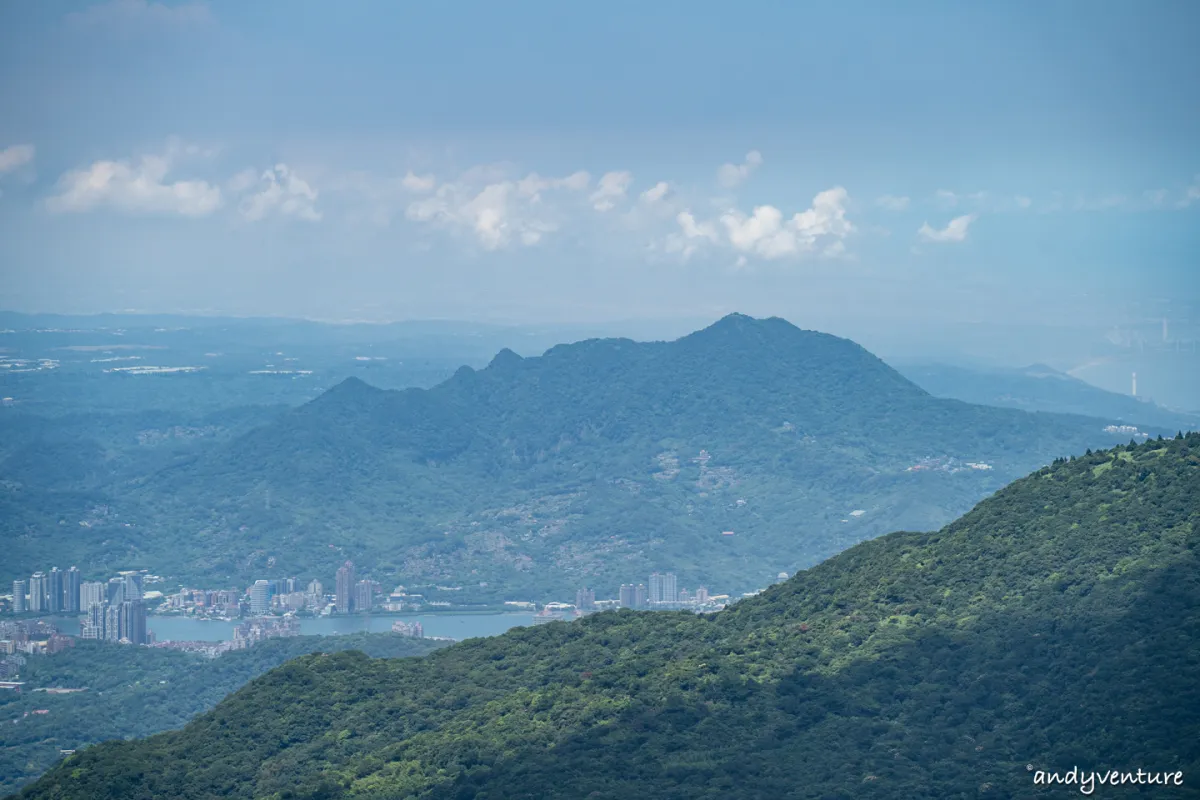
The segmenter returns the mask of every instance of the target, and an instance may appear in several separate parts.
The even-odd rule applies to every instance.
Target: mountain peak
[[[345,379],[330,389],[327,393],[334,393],[349,394],[379,391],[377,388],[372,386],[356,376],[352,376]]]
[[[330,404],[339,405],[349,404],[353,405],[355,401],[361,401],[378,396],[385,391],[369,384],[357,377],[352,376],[343,380],[324,392],[308,404],[316,408],[329,408]]]
[[[502,369],[514,367],[523,363],[524,359],[518,354],[508,348],[503,348],[497,353],[488,366],[489,369]]]
[[[745,330],[762,325],[769,320],[765,319],[761,320],[739,312],[733,312],[721,318],[703,330],[712,331],[722,331]]]
[[[760,341],[771,334],[777,334],[786,329],[795,332],[800,330],[785,320],[776,317],[760,319],[741,313],[731,313],[704,328],[684,337],[684,340],[701,341],[714,341],[718,340],[731,341],[741,340],[750,341]]]

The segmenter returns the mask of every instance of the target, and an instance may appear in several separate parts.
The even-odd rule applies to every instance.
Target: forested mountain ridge
[[[673,569],[685,584],[744,590],[759,588],[780,572],[806,567],[858,541],[898,528],[936,529],[1001,485],[1056,457],[1116,443],[1102,420],[990,408],[932,397],[852,341],[797,328],[786,321],[733,315],[673,343],[593,340],[553,348],[537,359],[503,351],[483,370],[460,369],[450,380],[427,390],[382,391],[354,379],[191,464],[156,476],[146,489],[177,504],[177,516],[228,519],[228,531],[208,530],[197,563],[213,563],[213,547],[244,551],[249,537],[289,575],[296,560],[333,566],[343,552],[402,582],[452,583],[550,599],[581,585],[599,585],[604,593],[655,569]],[[283,533],[270,550],[264,540],[273,532]]]
[[[247,649],[227,652],[212,660],[200,655],[164,648],[131,647],[111,642],[82,640],[59,654],[28,659],[22,670],[23,691],[0,692],[0,752],[0,795],[15,791],[61,760],[60,749],[75,749],[106,740],[135,738],[182,726],[196,714],[206,711],[253,678],[290,659],[307,653],[358,650],[375,657],[417,657],[446,644],[440,641],[410,638],[390,633],[373,634],[359,633],[334,636],[300,636],[270,639]],[[81,692],[58,694],[43,692],[48,688],[86,688]]]
[[[1116,443],[1105,420],[993,408],[934,398],[852,341],[797,328],[783,320],[732,315],[672,343],[605,339],[558,346],[533,359],[502,350],[484,370],[463,369],[431,389],[379,390],[353,378],[260,427],[146,475],[107,487],[110,517],[133,525],[124,528],[40,531],[41,537],[86,563],[137,563],[184,580],[219,580],[329,574],[350,557],[383,582],[463,587],[453,598],[558,600],[589,584],[606,596],[654,570],[672,570],[684,586],[738,592],[760,588],[779,574],[810,566],[854,543],[897,529],[936,529],[1002,485],[1058,456]]]
[[[371,660],[351,654],[302,657],[270,672],[181,730],[138,742],[101,744],[72,757],[23,793],[22,800],[197,798],[614,798],[648,794],[685,798],[927,798],[1056,796],[1079,788],[1035,784],[1038,772],[1183,772],[1184,786],[1154,786],[1155,797],[1184,797],[1200,767],[1200,531],[1200,433],[1058,461],[1003,489],[956,522],[934,533],[896,533],[857,546],[719,614],[610,612],[455,645],[418,660]]]

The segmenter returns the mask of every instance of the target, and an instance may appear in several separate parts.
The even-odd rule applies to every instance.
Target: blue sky
[[[1078,321],[1125,314],[1131,297],[1185,306],[1200,300],[1200,48],[1195,47],[1200,5],[1190,2],[631,3],[402,4],[389,2],[5,3],[0,9],[0,304],[14,310],[80,312],[123,309],[298,315],[329,319],[443,318],[572,321],[714,315],[738,309],[836,330],[852,321]]]

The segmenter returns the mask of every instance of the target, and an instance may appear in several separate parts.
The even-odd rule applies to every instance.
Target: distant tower
[[[250,601],[251,613],[256,616],[263,616],[269,613],[271,604],[271,586],[269,581],[259,579],[250,589]]]
[[[26,594],[28,587],[27,581],[23,580],[15,580],[13,583],[13,598],[12,609],[14,614],[18,614],[25,613],[27,609],[26,598]]]
[[[63,610],[69,612],[79,612],[81,609],[81,578],[80,572],[74,565],[67,570],[63,587],[64,593]]]
[[[26,609],[35,612],[45,612],[47,609],[47,586],[48,580],[44,572],[37,571],[30,577],[29,584],[29,602]]]
[[[47,577],[48,581],[46,593],[46,610],[52,614],[61,613],[64,609],[65,592],[64,587],[64,573],[54,566]]]
[[[336,609],[339,614],[349,614],[353,609],[353,588],[355,584],[355,568],[352,562],[348,560],[336,573]]]
[[[1132,396],[1137,397],[1137,384],[1136,371],[1132,375],[1132,387],[1131,392]]]

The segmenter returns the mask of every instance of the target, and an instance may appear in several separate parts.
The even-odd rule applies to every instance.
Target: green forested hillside
[[[694,798],[946,798],[1066,796],[1079,787],[1035,786],[1037,771],[1183,772],[1184,787],[1153,787],[1153,797],[1194,796],[1200,753],[1200,433],[1056,462],[1018,481],[936,533],[897,533],[857,546],[719,614],[611,612],[458,644],[419,660],[371,660],[353,653],[301,657],[263,676],[181,730],[138,742],[101,744],[69,759],[21,795],[25,800],[191,798],[621,798],[635,796]]]
[[[0,794],[7,794],[32,780],[61,759],[60,749],[73,749],[107,740],[140,737],[179,727],[265,671],[303,654],[353,649],[377,657],[395,658],[427,654],[443,643],[385,633],[336,636],[302,636],[272,639],[248,649],[226,653],[215,659],[166,649],[122,646],[114,643],[79,640],[74,647],[52,656],[29,657],[21,672],[23,692],[0,691]],[[50,688],[87,688],[83,693],[52,694],[36,690]]]
[[[673,343],[594,340],[556,347],[534,359],[503,350],[485,370],[464,368],[431,390],[382,391],[357,380],[346,381],[313,401],[226,443],[182,455],[156,470],[93,490],[106,495],[107,517],[80,531],[76,518],[88,500],[64,493],[63,525],[26,524],[29,539],[18,539],[19,555],[56,547],[86,565],[131,563],[185,580],[217,582],[297,575],[328,579],[346,557],[383,582],[463,587],[452,599],[563,599],[588,584],[605,596],[655,570],[674,570],[682,586],[722,592],[754,590],[863,540],[897,529],[935,530],[1011,480],[1060,456],[1121,441],[1103,430],[1108,420],[983,407],[932,397],[853,342],[773,320],[733,315]],[[16,485],[32,468],[17,458],[12,467]]]

